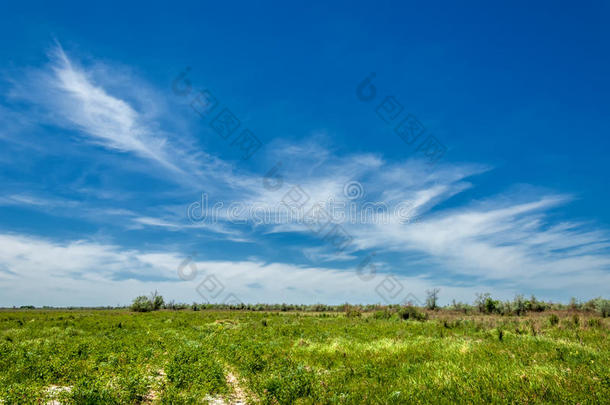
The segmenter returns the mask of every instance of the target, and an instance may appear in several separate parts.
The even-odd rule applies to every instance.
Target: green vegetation
[[[148,312],[158,310],[165,307],[164,298],[156,292],[151,293],[150,297],[143,296],[139,296],[134,299],[131,306],[131,310],[137,312]]]
[[[251,403],[274,404],[300,404],[509,403],[607,403],[610,396],[610,319],[601,317],[603,306],[588,309],[577,303],[577,308],[536,312],[529,299],[524,316],[516,316],[517,306],[507,315],[503,304],[482,295],[482,300],[473,307],[456,304],[450,308],[431,310],[414,307],[341,306],[325,312],[244,310],[207,309],[207,305],[187,306],[192,310],[137,312],[126,310],[0,310],[0,398],[5,404],[24,403],[45,403],[54,399],[64,404],[131,403],[155,403],[178,404],[203,403],[233,396],[241,389]],[[146,298],[154,310],[154,299]]]

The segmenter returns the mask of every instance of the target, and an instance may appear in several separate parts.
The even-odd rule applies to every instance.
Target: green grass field
[[[133,313],[126,310],[10,310],[0,312],[0,403],[33,403],[95,404],[102,403],[236,403],[240,401],[269,404],[310,403],[362,404],[461,403],[610,403],[610,344],[608,337],[610,319],[582,313],[558,312],[559,322],[552,322],[549,312],[517,316],[479,315],[471,316],[443,311],[430,313],[427,321],[402,320],[395,314],[388,318],[382,313],[368,313],[350,318],[343,313],[258,312],[209,310]]]

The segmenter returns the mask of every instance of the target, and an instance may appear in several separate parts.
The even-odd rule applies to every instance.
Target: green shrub
[[[134,299],[130,308],[132,311],[139,312],[146,312],[155,311],[160,309],[164,307],[164,300],[162,296],[156,291],[151,293],[150,297],[143,296],[139,296]]]
[[[428,318],[427,314],[419,310],[413,306],[407,306],[398,310],[398,314],[401,319],[406,320],[410,319],[413,320],[424,321]]]
[[[551,326],[554,326],[558,324],[559,322],[559,317],[555,314],[551,314],[548,319]]]
[[[492,296],[489,293],[477,294],[477,297],[475,301],[475,304],[480,312],[490,314],[499,312],[500,301],[494,300],[490,297]]]
[[[497,310],[499,314],[504,315],[512,315],[514,312],[512,304],[509,300],[505,302],[499,302]]]
[[[499,308],[500,302],[491,298],[487,298],[485,301],[485,312],[489,314],[499,312]]]
[[[154,310],[158,310],[164,307],[164,300],[162,296],[160,295],[155,291],[155,293],[151,296],[151,300],[152,304]]]
[[[607,318],[605,317],[610,317],[610,300],[608,300],[599,298],[595,300],[595,306],[597,310],[601,315],[602,317]]]
[[[360,318],[362,315],[362,311],[356,308],[352,308],[346,311],[346,316],[349,318]]]
[[[517,295],[514,300],[513,303],[514,313],[518,316],[525,315],[526,311],[527,311],[526,306],[526,302],[523,297],[522,295]]]
[[[133,301],[131,307],[130,307],[132,311],[139,312],[149,312],[153,310],[154,309],[153,304],[149,299],[148,297],[144,296],[137,296]]]
[[[387,309],[385,309],[381,311],[376,311],[373,315],[374,319],[390,319],[393,313]]]

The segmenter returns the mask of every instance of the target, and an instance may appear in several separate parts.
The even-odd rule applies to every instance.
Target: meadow
[[[385,309],[377,311],[311,312],[223,310],[163,310],[151,312],[132,312],[127,309],[97,310],[0,310],[0,402],[7,404],[35,403],[70,404],[197,404],[202,403],[323,404],[504,403],[562,403],[585,404],[610,403],[610,319],[582,311],[560,311],[530,312],[522,316],[510,316],[415,310],[411,313]]]

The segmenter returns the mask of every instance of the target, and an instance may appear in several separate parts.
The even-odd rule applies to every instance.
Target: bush
[[[528,304],[529,310],[537,312],[541,312],[546,310],[548,308],[547,307],[546,303],[537,300],[535,296],[533,294],[528,302]]]
[[[134,299],[130,308],[132,311],[139,312],[146,312],[155,311],[160,309],[164,307],[164,300],[162,296],[156,291],[152,293],[151,292],[150,297],[143,296],[139,296]]]
[[[522,295],[517,295],[514,300],[513,303],[514,313],[518,316],[525,315],[526,311],[526,302],[523,297]]]
[[[499,312],[500,301],[494,300],[490,297],[492,296],[488,293],[482,294],[477,294],[477,297],[475,301],[475,304],[480,312],[490,314],[494,313]]]
[[[428,318],[427,314],[422,312],[413,306],[407,306],[398,310],[398,314],[401,319],[406,320],[411,319],[413,320],[424,321]]]
[[[551,314],[549,317],[549,322],[551,326],[554,326],[558,324],[559,322],[559,317],[555,314]]]
[[[392,312],[387,309],[383,309],[385,310],[377,311],[373,314],[374,319],[390,319],[392,315]]]
[[[595,300],[595,306],[598,312],[600,312],[601,316],[605,318],[610,316],[610,300],[607,300],[599,298]]]
[[[153,310],[158,310],[164,307],[164,300],[162,296],[158,294],[157,290],[155,292],[151,294],[151,296],[150,300],[152,304],[153,308]]]
[[[360,318],[362,315],[362,311],[356,308],[353,308],[346,311],[346,316],[349,318]]]
[[[487,298],[485,302],[485,312],[489,314],[496,313],[494,312],[499,312],[499,308],[500,302],[491,298]]]
[[[139,312],[149,312],[153,310],[153,304],[149,299],[148,297],[144,296],[138,296],[138,297],[134,299],[132,304],[130,308],[131,308],[132,311]]]

